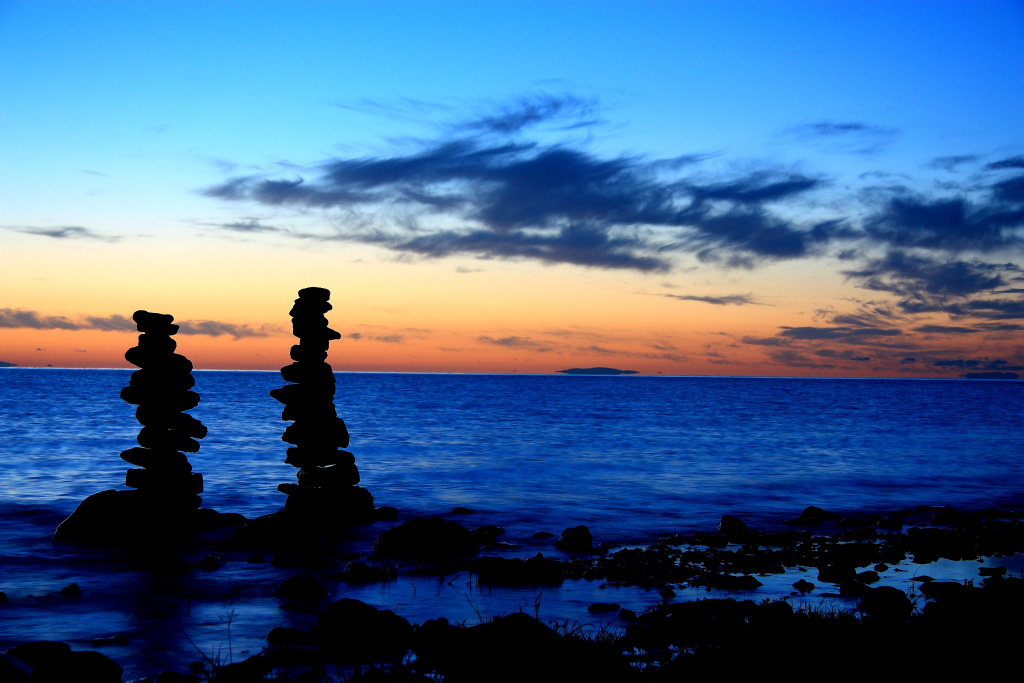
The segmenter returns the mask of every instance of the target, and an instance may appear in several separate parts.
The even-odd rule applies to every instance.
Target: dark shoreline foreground
[[[667,535],[643,547],[594,544],[586,527],[569,528],[559,537],[538,533],[531,541],[553,545],[546,556],[509,557],[501,527],[484,525],[471,532],[457,521],[469,512],[458,508],[445,518],[418,518],[381,534],[372,554],[351,550],[360,545],[352,535],[318,542],[268,534],[275,516],[247,521],[237,515],[207,515],[218,522],[176,553],[139,548],[138,560],[168,599],[180,599],[182,589],[174,580],[198,572],[215,572],[226,557],[246,556],[254,568],[286,568],[290,575],[271,593],[281,607],[311,616],[312,628],[279,627],[269,631],[263,652],[240,660],[200,654],[159,671],[126,676],[116,659],[132,645],[125,635],[100,638],[83,647],[47,641],[19,643],[0,656],[0,681],[147,680],[164,683],[276,680],[293,681],[383,680],[396,681],[664,681],[699,675],[803,678],[945,674],[961,670],[978,674],[1017,663],[1024,611],[1024,579],[1004,567],[984,566],[973,580],[929,581],[928,565],[941,559],[1009,558],[1024,551],[1024,510],[993,507],[969,512],[946,507],[924,506],[888,514],[845,518],[811,506],[779,531],[759,532],[727,514],[718,530],[685,535]],[[403,575],[441,583],[459,573],[497,592],[523,586],[551,587],[574,581],[601,582],[609,601],[590,604],[589,612],[618,618],[595,629],[576,623],[549,624],[522,610],[498,616],[482,615],[477,625],[451,624],[443,617],[412,624],[401,616],[350,598],[330,599],[325,584],[337,583],[339,595],[356,586],[392,581]],[[841,598],[854,608],[842,608],[823,600],[811,607],[757,596],[763,578],[804,571],[792,594]],[[661,602],[640,613],[615,605],[616,589],[638,586],[657,593]],[[902,561],[920,569],[908,592],[879,580]],[[0,593],[0,618],[19,609],[19,599]],[[688,600],[678,594],[695,586],[708,591],[712,598]],[[65,589],[60,599],[77,600],[77,585]],[[205,554],[198,563],[181,559],[198,550]]]

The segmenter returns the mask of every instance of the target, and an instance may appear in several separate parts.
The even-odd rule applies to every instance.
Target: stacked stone
[[[200,421],[185,412],[197,406],[201,397],[192,390],[196,382],[191,374],[194,365],[185,357],[175,353],[176,343],[171,337],[179,330],[173,323],[173,316],[139,310],[132,315],[140,333],[139,344],[126,352],[125,359],[141,369],[132,374],[129,385],[122,390],[121,399],[137,406],[136,416],[142,427],[138,436],[139,447],[121,452],[122,459],[141,468],[127,470],[126,485],[137,490],[168,513],[199,508],[203,484],[201,473],[193,473],[185,453],[197,453],[201,447],[197,439],[205,438],[208,430]]]
[[[343,449],[349,445],[349,433],[334,404],[335,380],[332,367],[326,362],[330,341],[342,338],[340,334],[329,327],[325,314],[332,309],[329,290],[317,287],[301,289],[291,312],[294,334],[300,342],[291,347],[290,357],[295,362],[280,369],[282,376],[290,384],[271,391],[271,395],[285,406],[281,419],[294,422],[284,432],[281,440],[294,445],[288,449],[285,462],[299,468],[296,484],[279,484],[279,491],[288,495],[285,511],[325,522],[346,522],[361,521],[373,515],[373,499],[368,490],[356,486],[360,479],[354,456]]]

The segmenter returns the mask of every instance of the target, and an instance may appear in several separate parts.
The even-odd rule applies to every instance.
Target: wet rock
[[[495,525],[485,525],[475,529],[472,531],[474,538],[476,538],[479,543],[492,543],[496,541],[497,537],[505,534],[506,530],[502,527]]]
[[[804,579],[801,579],[792,584],[794,588],[795,588],[802,593],[807,593],[812,591],[816,588],[814,584]]]
[[[746,575],[738,576],[727,574],[706,574],[692,580],[693,585],[702,585],[713,589],[735,591],[753,590],[763,585],[759,580],[752,576]]]
[[[859,608],[863,613],[875,619],[886,621],[904,621],[910,617],[913,606],[908,596],[900,589],[889,586],[883,586],[870,590],[860,601]]]
[[[592,613],[597,613],[597,614],[610,612],[620,610],[620,605],[616,603],[609,603],[598,602],[588,605],[588,611]]]
[[[697,532],[695,535],[695,542],[699,544],[705,545],[711,548],[719,549],[724,548],[728,545],[729,540],[724,534],[718,533],[713,534],[702,532]]]
[[[381,610],[360,601],[346,598],[331,604],[320,615],[314,628],[310,631],[311,638],[318,646],[337,652],[354,661],[368,662],[398,658],[406,653],[412,641],[412,628],[408,621],[388,610]]]
[[[60,593],[62,596],[75,598],[81,596],[82,592],[80,588],[77,583],[72,583],[61,590]]]
[[[545,531],[541,531],[533,534],[530,538],[537,540],[544,540],[557,537],[555,533]]]
[[[393,521],[397,519],[399,515],[399,512],[397,508],[389,506],[379,506],[374,508],[373,513],[373,521]]]
[[[55,641],[33,641],[20,644],[8,649],[6,652],[34,668],[51,661],[63,658],[71,652],[71,647],[66,643]]]
[[[798,519],[786,521],[785,524],[811,526],[820,524],[826,521],[835,521],[841,519],[841,515],[828,511],[816,506],[808,506],[803,511]]]
[[[274,591],[274,595],[284,599],[292,600],[309,601],[321,600],[328,596],[327,589],[314,577],[307,575],[286,578]]]
[[[875,571],[871,570],[867,570],[857,574],[856,578],[860,582],[866,584],[870,584],[878,582],[880,578],[879,574]]]
[[[0,591],[0,604],[4,604],[8,602],[8,597],[6,593],[2,591]]]
[[[43,660],[31,665],[33,669],[31,680],[49,683],[72,681],[88,681],[92,683],[121,683],[123,668],[113,660],[99,652],[87,650],[88,651],[72,651]]]
[[[450,514],[457,515],[467,515],[474,514],[472,510],[466,507],[462,506],[454,507],[450,513]]]
[[[214,554],[209,554],[197,561],[194,566],[199,570],[208,571],[213,571],[222,567],[225,561],[224,555]]]
[[[903,527],[903,521],[902,517],[896,515],[892,515],[880,519],[877,523],[877,527],[881,529],[892,530],[901,530]]]
[[[556,548],[567,552],[576,553],[590,553],[594,552],[593,543],[593,537],[588,527],[584,525],[580,525],[575,527],[564,529],[556,542]]]
[[[856,572],[853,567],[845,565],[825,565],[818,568],[818,580],[822,582],[840,584],[844,582],[856,580]]]
[[[749,538],[754,535],[751,529],[741,520],[737,517],[730,515],[723,515],[719,526],[719,530],[728,540],[736,542],[741,542]]]
[[[476,555],[479,551],[479,547],[471,532],[459,523],[436,516],[431,518],[421,517],[413,519],[383,533],[376,541],[374,547],[374,555],[383,558],[392,558],[430,560],[441,560]]]

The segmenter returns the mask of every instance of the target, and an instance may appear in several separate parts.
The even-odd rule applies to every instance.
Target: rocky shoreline
[[[206,511],[204,529],[189,543],[172,550],[137,547],[139,561],[168,601],[180,598],[191,575],[215,576],[227,564],[244,562],[250,574],[286,574],[265,600],[306,617],[304,629],[285,617],[267,633],[262,652],[238,660],[197,656],[159,670],[125,673],[117,659],[132,648],[132,634],[110,634],[86,644],[36,641],[7,644],[0,658],[0,678],[6,681],[151,680],[158,683],[275,680],[312,681],[357,680],[439,681],[508,680],[674,680],[688,674],[723,670],[754,674],[782,665],[827,666],[864,674],[890,672],[893,666],[912,673],[950,671],[949,667],[1012,661],[1021,633],[1024,593],[1018,554],[1024,554],[1024,510],[1005,508],[966,511],[942,506],[925,506],[878,515],[845,517],[811,506],[780,530],[760,531],[727,514],[717,529],[687,535],[668,534],[642,546],[595,542],[587,526],[509,539],[499,525],[483,524],[471,529],[461,522],[478,517],[460,507],[443,516],[413,519],[381,532],[382,520],[328,537],[261,535],[269,523]],[[454,577],[498,593],[532,587],[554,591],[567,586],[596,586],[606,597],[588,605],[597,627],[581,622],[552,623],[522,607],[499,615],[481,615],[475,625],[448,622],[442,601],[433,617],[414,624],[398,613],[352,598],[360,588],[404,580],[443,584]],[[970,580],[930,580],[928,567],[939,561],[972,561],[990,557]],[[0,615],[12,614],[31,601],[11,586],[0,586]],[[620,605],[619,594],[640,588],[656,599],[641,610]],[[767,597],[761,586],[794,578],[788,596]],[[54,610],[83,596],[75,583],[52,602]],[[906,574],[896,588],[894,571]]]

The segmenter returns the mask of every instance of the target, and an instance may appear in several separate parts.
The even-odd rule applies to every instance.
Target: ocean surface
[[[879,512],[928,504],[980,507],[1024,504],[1024,382],[1002,381],[338,373],[336,404],[349,429],[363,484],[379,504],[398,508],[401,518],[448,513],[457,505],[476,511],[464,524],[501,524],[513,541],[586,523],[598,541],[646,542],[659,533],[713,530],[724,513],[740,516],[754,528],[771,529],[811,504],[846,513]],[[0,610],[0,643],[43,636],[87,643],[89,638],[125,632],[160,639],[163,648],[174,638],[158,629],[162,606],[115,606],[100,600],[55,617],[47,602],[68,582],[79,582],[86,598],[127,589],[110,583],[111,570],[124,582],[153,580],[92,552],[51,546],[49,539],[56,525],[92,492],[123,487],[127,465],[117,454],[136,445],[135,407],[118,399],[131,370],[1,369],[0,376],[0,587],[12,600]],[[281,407],[267,392],[285,383],[277,372],[195,371],[201,405],[189,412],[210,428],[199,452],[188,457],[205,482],[204,506],[253,517],[281,509],[285,498],[276,485],[294,480],[296,469],[286,464]],[[236,646],[257,650],[270,626],[281,625],[281,611],[262,602],[269,589],[256,588],[242,561],[218,574],[249,586],[250,598],[240,593],[219,608],[199,607],[203,582],[192,585],[197,603],[189,637],[206,650],[235,618]],[[438,616],[438,604],[473,612],[489,609],[486,595],[461,592],[429,602],[422,587],[399,582],[387,588],[364,588],[367,602],[387,603],[409,618]],[[545,597],[544,613],[559,617],[595,598],[582,588]],[[532,613],[539,597],[530,589],[517,598]],[[137,649],[122,653],[145,671]],[[526,542],[522,555],[538,552]],[[507,601],[492,608],[507,612]]]

